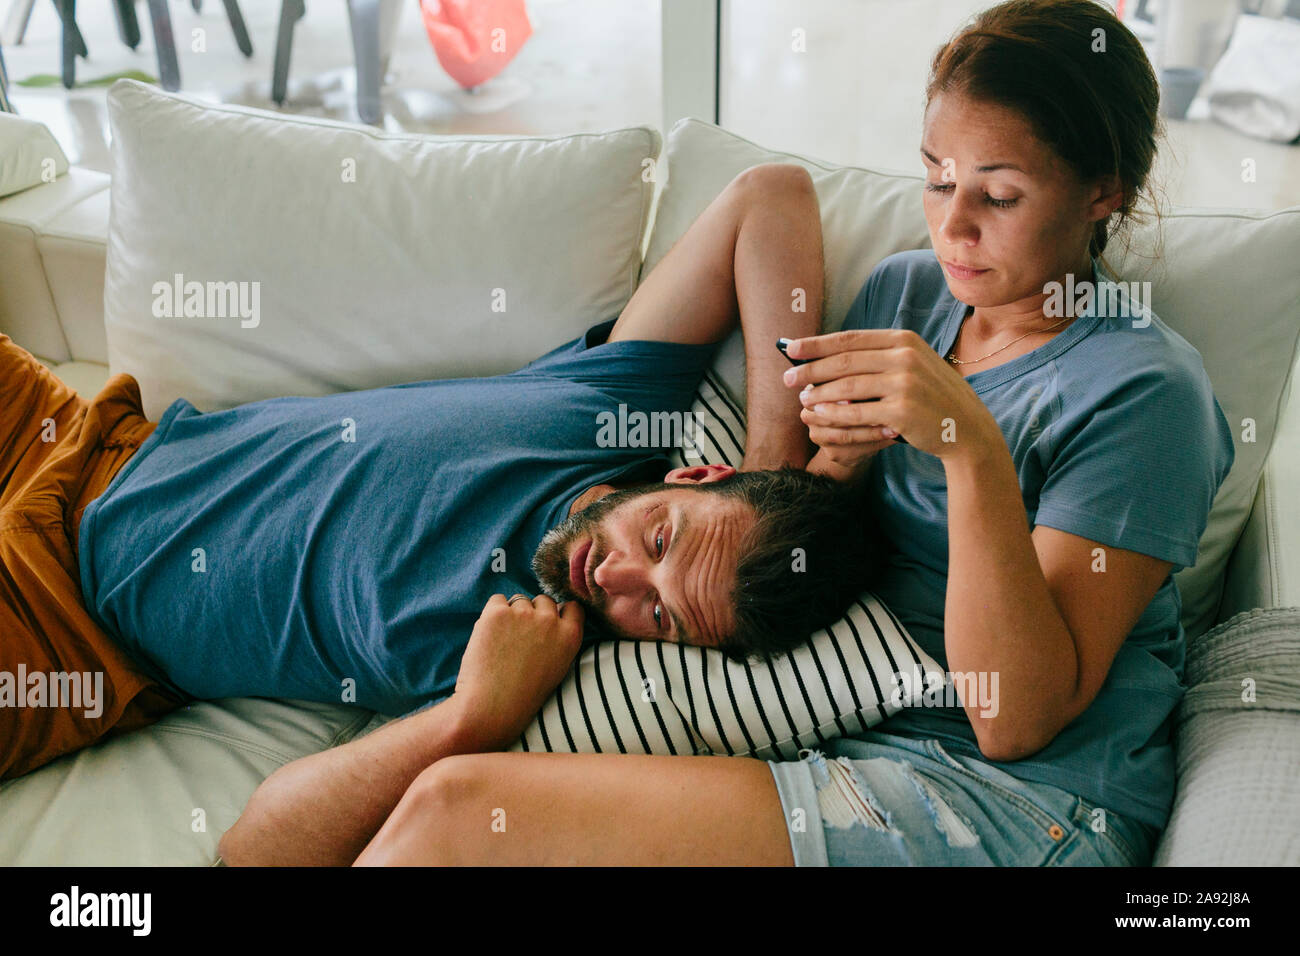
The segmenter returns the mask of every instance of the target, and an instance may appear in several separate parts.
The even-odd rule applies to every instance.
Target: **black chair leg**
[[[294,28],[295,24],[305,13],[305,5],[303,0],[282,0],[273,69],[271,97],[277,105],[283,105],[287,92],[287,83]]]
[[[75,23],[75,0],[54,0],[62,23],[61,37],[61,78],[65,89],[72,89],[75,84],[76,58],[77,53],[76,40],[77,33]]]
[[[84,38],[76,24],[74,15],[71,21],[71,35],[76,55],[84,59],[88,57],[88,51]],[[62,9],[60,5],[61,0],[53,0],[54,5],[62,20]]]
[[[161,86],[168,91],[177,91],[180,86],[179,70],[167,0],[148,0],[152,27],[158,62]]]
[[[13,107],[8,98],[8,79],[3,57],[2,49],[0,49],[0,112],[5,112],[12,113],[16,112]]]
[[[251,57],[253,53],[253,47],[243,18],[237,0],[223,0],[226,10],[238,47],[246,57]],[[200,0],[195,0],[196,9]]]
[[[363,123],[377,124],[383,115],[380,92],[382,81],[380,58],[380,0],[351,0],[348,4],[354,50],[357,91],[357,111]]]
[[[135,11],[134,0],[113,0],[113,4],[120,38],[131,49],[135,50],[141,39],[139,24]]]

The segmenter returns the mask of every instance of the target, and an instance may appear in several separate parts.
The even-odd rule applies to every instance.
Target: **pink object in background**
[[[424,23],[438,60],[447,73],[463,88],[468,89],[479,85],[497,75],[517,53],[532,32],[523,0],[419,0]]]

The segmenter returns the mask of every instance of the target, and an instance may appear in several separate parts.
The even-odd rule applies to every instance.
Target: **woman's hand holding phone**
[[[855,477],[861,467],[879,451],[896,443],[907,443],[902,437],[885,435],[885,430],[880,428],[872,429],[879,437],[875,440],[864,440],[854,441],[850,444],[835,444],[837,438],[849,438],[844,429],[831,429],[822,427],[810,421],[806,407],[800,416],[809,427],[810,440],[818,445],[818,450],[806,467],[808,471],[826,475],[837,480],[849,480]],[[795,367],[810,363],[812,358],[798,358],[790,354],[790,347],[797,339],[780,338],[776,346]],[[839,406],[849,405],[851,400],[841,399],[834,403]],[[808,392],[815,386],[806,384],[803,391]]]
[[[983,446],[994,433],[1002,439],[996,421],[959,372],[942,359],[923,338],[909,330],[853,330],[784,341],[782,350],[796,365],[783,376],[787,387],[800,389],[801,419],[808,427],[810,439],[821,449],[809,468],[817,471],[818,459],[843,469],[854,469],[881,449],[902,441],[943,459]]]

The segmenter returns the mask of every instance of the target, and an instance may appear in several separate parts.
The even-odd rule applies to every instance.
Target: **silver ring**
[[[516,601],[521,600],[525,600],[531,602],[531,598],[524,594],[517,594],[509,599],[508,604],[513,605]]]

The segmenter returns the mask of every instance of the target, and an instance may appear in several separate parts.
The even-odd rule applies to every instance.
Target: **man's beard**
[[[546,533],[530,564],[544,592],[558,602],[578,601],[588,613],[587,623],[616,636],[619,632],[604,615],[605,599],[602,590],[592,582],[587,582],[591,589],[591,600],[583,599],[575,593],[571,582],[569,552],[574,542],[590,537],[593,541],[587,564],[593,569],[599,566],[608,552],[600,527],[602,521],[617,507],[627,501],[665,488],[661,482],[633,487],[613,492],[597,500]]]

